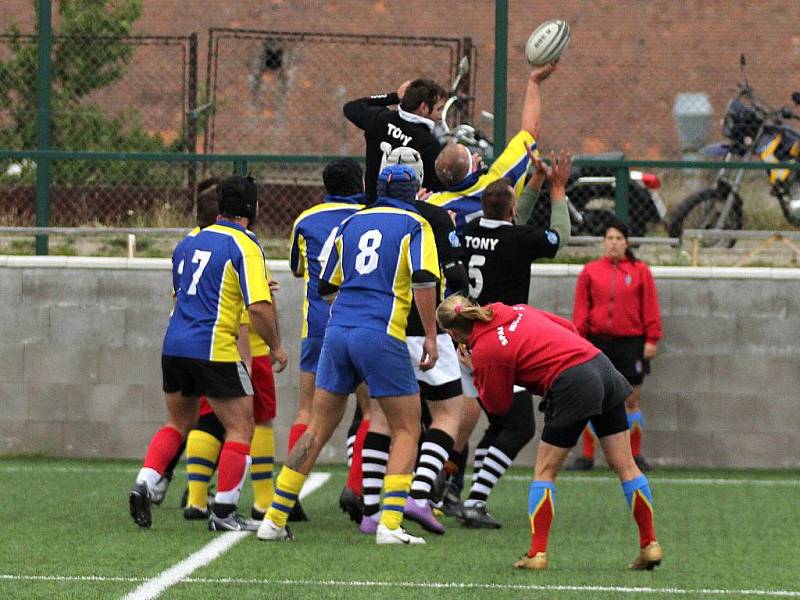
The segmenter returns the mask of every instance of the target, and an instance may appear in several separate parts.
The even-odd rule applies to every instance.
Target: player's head
[[[327,164],[323,171],[322,177],[324,186],[328,195],[348,197],[364,193],[363,169],[359,163],[349,158],[337,159]]]
[[[403,110],[432,120],[436,122],[440,121],[445,100],[448,94],[444,88],[432,80],[428,79],[415,79],[408,86],[401,101],[400,106]]]
[[[476,182],[482,166],[482,160],[479,154],[473,153],[466,146],[450,141],[440,152],[435,162],[435,170],[438,178],[447,189],[460,188],[464,185],[473,183],[473,178]]]
[[[416,174],[413,168],[407,165],[389,165],[380,172],[377,183],[377,194],[378,198],[386,197],[410,203],[413,203],[416,197],[419,186]]]
[[[412,168],[416,175],[419,184],[421,187],[424,177],[424,165],[420,153],[416,150],[410,147],[402,146],[394,149],[386,142],[382,142],[381,147],[382,153],[382,158],[380,168],[381,172],[386,166],[393,165],[406,165]]]
[[[481,203],[484,217],[488,219],[514,222],[513,221],[516,211],[516,196],[510,180],[506,178],[500,178],[487,186],[482,193]]]
[[[256,218],[258,210],[258,194],[257,187],[253,178],[249,176],[241,176],[235,175],[224,178],[216,187],[219,212],[224,218],[248,218],[248,227],[252,226]]]
[[[626,224],[616,217],[611,217],[604,226],[602,243],[605,256],[612,259],[617,260],[625,257],[632,261],[637,260],[631,248],[628,240],[629,234],[629,230]]]
[[[454,294],[445,299],[437,308],[436,315],[439,324],[457,343],[467,343],[475,321],[489,322],[493,315],[492,309],[487,307],[483,308],[462,295]]]
[[[214,223],[219,212],[217,193],[217,186],[221,183],[221,178],[215,176],[204,179],[196,185],[196,224],[201,228],[208,227]]]

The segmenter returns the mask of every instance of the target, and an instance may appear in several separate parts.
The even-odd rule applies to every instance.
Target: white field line
[[[519,591],[573,592],[590,592],[620,594],[665,594],[695,596],[746,596],[769,597],[800,597],[800,591],[791,590],[737,589],[700,588],[694,589],[667,587],[609,586],[587,585],[470,583],[460,582],[403,582],[324,580],[264,579],[226,578],[195,578],[187,577],[180,582],[186,584],[211,585],[276,586],[309,586],[355,588],[426,589],[500,590]],[[0,574],[0,581],[114,582],[141,582],[143,578],[91,576],[33,576],[6,574]]]
[[[791,487],[800,487],[800,479],[743,479],[721,478],[689,478],[661,477],[656,474],[649,476],[649,479],[658,484],[691,485],[741,485]],[[91,466],[83,467],[79,466],[31,465],[0,465],[0,473],[26,472],[77,473],[122,473],[129,474],[138,472],[139,467],[103,467]],[[618,483],[618,478],[610,476],[581,476],[561,475],[557,480],[562,481],[592,483]],[[501,479],[512,481],[531,481],[533,477],[522,475],[510,475],[506,474]]]
[[[148,580],[124,597],[123,600],[149,600],[157,597],[168,588],[185,579],[196,570],[210,563],[236,544],[249,535],[249,532],[226,532],[185,559],[161,573],[154,578]],[[315,491],[330,479],[330,473],[312,473],[308,477],[300,495],[302,498]]]

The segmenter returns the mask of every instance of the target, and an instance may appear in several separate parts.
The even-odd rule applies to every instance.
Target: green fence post
[[[499,155],[505,147],[506,143],[507,119],[507,73],[508,53],[507,49],[508,43],[508,0],[495,0],[495,46],[494,77],[494,117],[493,140],[495,151],[495,156]]]
[[[36,87],[36,147],[39,152],[46,152],[50,150],[51,139],[50,108],[51,78],[51,54],[52,40],[51,21],[52,11],[51,0],[37,0],[38,12],[37,78]],[[47,227],[49,223],[49,193],[51,160],[49,156],[39,155],[36,161],[37,166],[36,185],[36,227]],[[48,235],[36,235],[36,255],[48,255]]]
[[[248,162],[241,160],[235,160],[234,163],[234,174],[238,175],[243,176],[247,175],[247,170]]]
[[[615,195],[615,215],[627,225],[629,222],[629,169],[626,167],[618,167],[615,174],[616,178]]]

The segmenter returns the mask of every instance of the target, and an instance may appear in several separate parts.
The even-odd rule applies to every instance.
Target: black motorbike
[[[745,169],[735,169],[735,161],[748,159],[754,155],[765,162],[800,162],[800,131],[783,124],[788,119],[800,119],[800,115],[785,107],[774,109],[757,99],[745,76],[746,58],[741,54],[742,81],[737,86],[737,95],[728,103],[722,125],[722,132],[728,142],[712,144],[701,149],[702,155],[723,158],[725,163],[732,162],[731,167],[722,168],[717,175],[714,187],[693,192],[679,204],[668,227],[669,236],[680,237],[684,229],[721,229],[740,230],[743,225],[744,202],[739,193]],[[800,174],[799,170],[771,169],[768,174],[771,187],[770,192],[776,198],[787,221],[795,226],[800,226]],[[735,240],[704,241],[704,245],[734,246]],[[791,97],[794,103],[800,105],[800,92],[794,92]]]
[[[574,165],[567,185],[568,207],[570,211],[572,235],[584,235],[595,236],[602,235],[607,224],[614,218],[616,201],[616,168]],[[629,194],[629,227],[630,235],[640,237],[645,235],[649,224],[665,223],[666,208],[659,195],[660,181],[657,175],[630,169]],[[550,197],[547,182],[545,182],[529,222],[540,227],[548,227],[550,219]],[[588,159],[621,160],[625,158],[622,152],[611,152],[602,154],[574,156],[576,160],[583,158]]]

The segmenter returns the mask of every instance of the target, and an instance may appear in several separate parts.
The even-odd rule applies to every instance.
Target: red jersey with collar
[[[615,260],[604,256],[585,265],[577,280],[573,316],[573,321],[581,335],[620,336],[644,336],[648,342],[654,343],[663,337],[657,291],[651,271],[643,261],[626,259]]]
[[[533,393],[544,396],[556,378],[565,370],[588,361],[600,354],[599,350],[579,335],[573,324],[569,320],[524,304],[510,306],[500,303],[488,304],[493,311],[493,319],[488,322],[476,321],[469,342],[472,352],[474,380],[482,402],[488,413],[505,414],[511,407],[514,385],[523,386]]]

